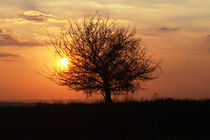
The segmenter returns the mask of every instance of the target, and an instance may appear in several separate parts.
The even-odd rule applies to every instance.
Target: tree
[[[106,104],[112,103],[112,96],[126,95],[134,92],[141,87],[142,81],[150,80],[156,78],[157,78],[156,72],[160,65],[157,63],[149,56],[141,38],[136,36],[136,30],[134,29],[130,30],[128,26],[120,26],[117,21],[110,19],[109,16],[102,16],[98,13],[84,18],[81,20],[69,20],[69,25],[67,29],[61,33],[59,37],[57,37],[50,35],[50,43],[53,47],[55,54],[60,57],[68,58],[69,62],[68,69],[62,70],[55,69],[51,72],[50,79],[62,86],[66,86],[77,91],[83,90],[88,96],[96,93],[103,95]]]

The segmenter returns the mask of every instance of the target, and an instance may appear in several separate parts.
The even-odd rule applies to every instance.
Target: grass
[[[52,104],[40,103],[34,106],[21,106],[13,107],[15,106],[0,107],[0,139],[5,140],[9,139],[28,140],[64,140],[68,139],[77,140],[85,140],[83,139],[92,140],[135,140],[139,139],[144,140],[152,139],[156,140],[187,140],[206,139],[210,139],[210,100],[195,101],[193,100],[183,100],[163,99],[165,100],[147,101],[138,102],[136,101],[131,101],[121,102],[109,105],[101,103],[87,104],[80,103],[60,104],[62,103]]]

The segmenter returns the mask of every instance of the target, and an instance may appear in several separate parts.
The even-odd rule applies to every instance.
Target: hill
[[[0,107],[0,139],[5,140],[9,139],[28,140],[67,140],[65,139],[82,140],[86,139],[89,140],[135,140],[139,139],[144,140],[150,139],[171,140],[176,139],[183,140],[206,139],[210,139],[210,100],[201,101],[183,100],[177,100],[168,99],[164,100],[151,101],[137,102],[124,102],[107,105],[102,103],[94,104],[71,103],[69,104],[50,104],[40,103],[34,106],[6,106]]]

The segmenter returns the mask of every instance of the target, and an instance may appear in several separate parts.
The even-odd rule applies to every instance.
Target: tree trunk
[[[111,93],[109,89],[106,89],[105,92],[105,103],[108,104],[112,104]]]

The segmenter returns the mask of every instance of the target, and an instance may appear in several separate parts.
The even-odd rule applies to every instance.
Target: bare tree
[[[50,34],[50,43],[53,47],[55,55],[68,58],[70,63],[67,70],[59,70],[55,68],[51,73],[50,79],[62,86],[66,86],[77,91],[83,90],[87,95],[91,95],[94,93],[103,95],[105,103],[112,103],[112,97],[115,96],[131,94],[141,87],[142,81],[150,80],[156,78],[156,72],[160,66],[159,63],[155,63],[153,59],[149,56],[141,38],[136,36],[136,32],[135,29],[131,30],[126,26],[120,26],[116,21],[109,18],[109,16],[102,16],[99,14],[94,14],[84,18],[81,20],[69,20],[69,25],[67,29],[61,33],[59,37],[54,37]]]

